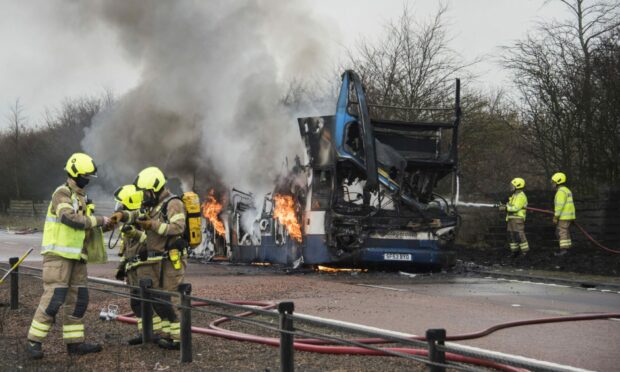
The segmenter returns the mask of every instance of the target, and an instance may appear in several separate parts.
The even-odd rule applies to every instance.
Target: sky
[[[119,96],[139,84],[141,67],[123,51],[113,30],[98,22],[83,22],[75,13],[58,18],[57,9],[60,0],[0,0],[0,104],[0,129],[6,128],[9,111],[18,98],[30,126],[40,123],[46,111],[53,113],[65,100],[78,97],[102,95],[107,90]],[[499,64],[500,48],[526,36],[538,22],[568,16],[567,11],[556,1],[532,0],[447,0],[448,12],[445,19],[451,39],[450,47],[462,56],[464,61],[481,60],[471,69],[478,77],[474,84],[485,89],[507,88],[510,84],[510,76]],[[435,14],[439,3],[435,0],[404,1],[400,0],[315,0],[310,2],[313,13],[329,26],[331,36],[324,41],[326,52],[332,53],[335,66],[346,49],[353,49],[360,40],[379,40],[384,32],[386,23],[399,17],[406,3],[416,19],[427,20]]]

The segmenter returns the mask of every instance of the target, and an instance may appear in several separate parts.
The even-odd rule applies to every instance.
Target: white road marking
[[[406,289],[404,289],[389,287],[375,285],[359,284],[357,285],[360,286],[369,287],[373,288],[384,289],[388,290],[404,292],[409,291]]]

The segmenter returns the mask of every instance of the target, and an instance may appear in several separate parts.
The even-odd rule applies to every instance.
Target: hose
[[[356,346],[334,346],[332,342],[320,339],[302,338],[296,338],[294,344],[295,350],[327,354],[340,354],[378,356],[387,356],[383,351],[405,353],[410,355],[427,356],[429,351],[423,349],[390,347],[379,350],[372,350]],[[457,341],[468,340],[483,337],[502,329],[528,325],[575,321],[596,320],[601,319],[620,318],[620,313],[606,313],[602,314],[592,314],[547,318],[542,318],[502,323],[494,325],[484,330],[466,334],[448,336],[445,341]],[[211,322],[207,328],[199,327],[192,327],[192,332],[234,340],[252,342],[277,347],[280,342],[278,338],[259,336],[220,328],[220,324],[230,321],[232,319],[225,317],[221,317]],[[468,357],[446,352],[446,359],[450,361],[477,365],[507,371],[523,371],[523,370],[491,361]],[[249,301],[232,301],[233,304],[258,306],[264,310],[273,309],[276,305],[271,302]],[[348,342],[368,344],[379,344],[392,343],[393,341],[377,338],[350,339]],[[138,321],[129,314],[117,316],[116,320],[133,325]],[[207,302],[193,302],[192,307],[207,306]],[[239,317],[245,317],[253,315],[251,311],[235,315]],[[411,339],[424,341],[426,337],[415,337]]]
[[[575,222],[574,221],[575,224],[588,240],[590,240],[593,244],[602,249],[611,253],[613,253],[620,254],[620,250],[617,250],[609,248],[603,245],[592,237],[579,223]],[[526,207],[527,210],[535,212],[549,214],[554,215],[553,211],[536,208],[530,207]]]

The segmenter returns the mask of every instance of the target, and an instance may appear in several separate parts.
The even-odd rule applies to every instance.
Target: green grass
[[[31,228],[35,228],[42,232],[44,221],[44,217],[23,217],[11,216],[4,214],[0,214],[0,228],[4,229],[17,230],[21,230]]]

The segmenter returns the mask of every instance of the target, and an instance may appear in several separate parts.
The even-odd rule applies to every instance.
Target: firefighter
[[[576,212],[573,200],[573,196],[571,191],[566,185],[567,178],[565,174],[561,172],[557,172],[551,177],[552,183],[556,191],[554,202],[554,213],[553,222],[556,226],[556,235],[559,242],[559,246],[560,250],[554,255],[558,256],[562,256],[566,254],[572,245],[569,228],[572,223],[576,218]]]
[[[500,211],[506,211],[507,231],[512,258],[518,257],[519,255],[526,256],[529,250],[529,245],[524,230],[526,216],[527,198],[524,192],[525,182],[524,178],[516,178],[511,181],[513,192],[509,199],[507,205],[500,205]]]
[[[43,358],[42,344],[52,327],[59,313],[63,326],[63,338],[69,354],[78,355],[98,352],[102,350],[99,344],[84,343],[84,325],[83,320],[89,301],[87,285],[87,247],[91,244],[95,244],[91,229],[108,225],[109,221],[107,217],[93,215],[94,206],[87,197],[84,190],[92,177],[96,177],[97,168],[92,158],[84,153],[74,153],[68,160],[65,167],[69,179],[54,191],[47,211],[42,242],[43,261],[42,266],[43,293],[35,313],[27,336],[28,342],[26,349],[28,356],[33,359]]]
[[[141,278],[138,274],[138,267],[143,263],[139,259],[140,252],[146,252],[146,236],[145,232],[135,225],[129,224],[125,224],[121,229],[121,245],[119,249],[120,262],[115,275],[117,280],[125,280],[128,285],[133,286],[139,286],[139,282]],[[135,211],[140,209],[143,197],[142,191],[137,190],[135,185],[126,185],[117,189],[114,194],[117,204],[116,211]],[[137,319],[138,331],[141,332],[142,328],[141,305],[140,301],[136,298],[140,295],[137,290],[131,290],[130,306]],[[162,328],[161,319],[159,315],[154,315],[152,324],[155,335],[160,335]],[[137,337],[133,338],[128,341],[129,345],[137,345],[143,343],[141,333]]]
[[[170,192],[166,187],[166,178],[163,172],[156,167],[149,167],[142,170],[138,175],[134,183],[138,190],[143,191],[143,199],[144,217],[137,211],[116,213],[112,216],[112,220],[134,223],[140,226],[146,233],[147,255],[141,258],[150,264],[138,266],[138,276],[151,278],[155,288],[160,288],[167,291],[177,291],[177,286],[183,282],[186,264],[187,245],[182,236],[185,230],[186,220],[185,207],[180,198]],[[180,323],[173,305],[160,305],[157,312],[162,318],[162,336],[158,343],[161,348],[178,350],[180,346]],[[165,301],[170,301],[170,298],[161,298]]]

